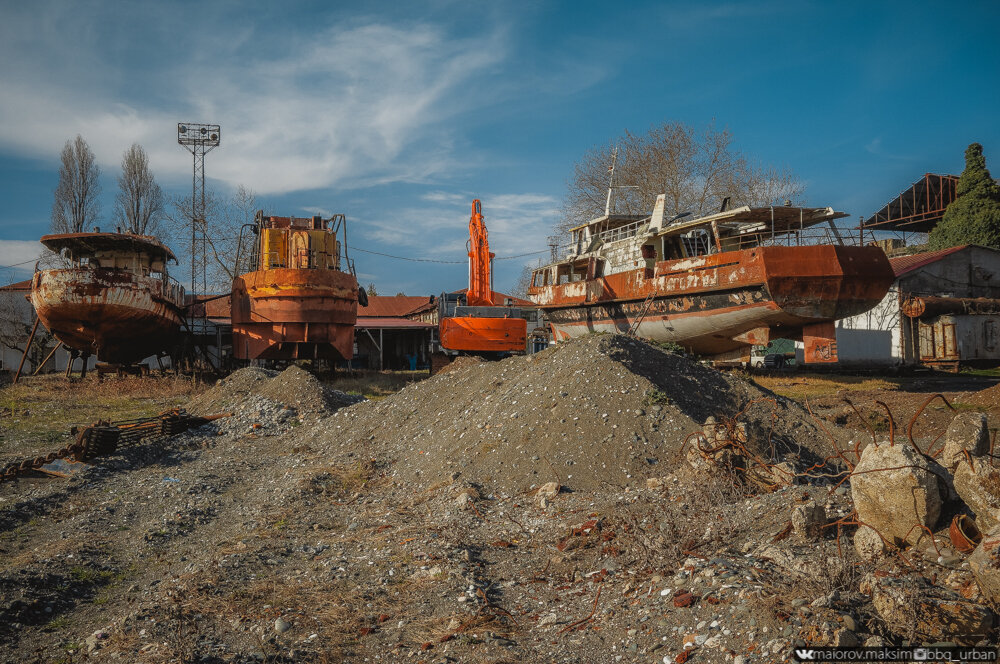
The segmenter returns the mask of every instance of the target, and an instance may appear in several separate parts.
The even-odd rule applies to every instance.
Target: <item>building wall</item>
[[[935,296],[965,298],[1000,298],[1000,251],[973,246],[944,257],[900,276],[880,303],[870,311],[837,321],[836,327],[839,364],[845,366],[888,366],[919,363],[919,323],[903,315],[900,308],[903,301],[912,296]],[[963,322],[963,329],[968,328],[963,345],[963,359],[975,359],[990,353],[973,347],[973,339],[982,337],[982,323],[977,316],[966,316],[970,320]],[[797,343],[797,360],[801,362],[801,343]]]

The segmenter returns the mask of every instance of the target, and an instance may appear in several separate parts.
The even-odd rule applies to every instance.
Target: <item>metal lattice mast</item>
[[[178,143],[186,148],[193,156],[192,206],[191,215],[192,234],[191,239],[191,292],[193,297],[197,292],[204,295],[208,292],[207,273],[208,259],[204,157],[206,153],[220,145],[220,126],[210,124],[178,123]]]

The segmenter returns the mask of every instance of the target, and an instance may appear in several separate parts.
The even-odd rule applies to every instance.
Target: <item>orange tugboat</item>
[[[342,229],[346,236],[346,218],[341,213],[325,220],[318,216],[307,218],[265,216],[258,211],[252,230],[258,236],[251,254],[251,265],[257,269],[234,278],[231,298],[234,356],[242,360],[349,359],[353,357],[354,332],[359,298],[364,305],[368,297],[358,286],[353,270],[346,272],[341,269],[342,261],[350,268],[349,261],[341,256],[341,244],[336,237]]]
[[[173,253],[156,238],[125,233],[94,233],[49,234],[40,239],[41,243],[69,263],[68,267],[37,271],[32,280],[31,301],[42,324],[66,347],[87,357],[93,353],[101,361],[119,364],[131,363],[151,355],[171,350],[177,344],[183,313],[184,289],[167,275],[167,261],[176,259]]]
[[[674,342],[697,354],[728,360],[749,359],[750,345],[764,345],[777,337],[804,341],[806,363],[837,361],[834,321],[869,310],[881,300],[893,281],[893,271],[881,247],[845,245],[833,221],[847,215],[829,208],[777,207],[742,207],[691,220],[665,216],[665,197],[660,195],[651,216],[606,214],[571,230],[572,240],[562,259],[534,270],[528,296],[546,312],[557,340],[578,336],[594,331],[623,332],[660,342]]]

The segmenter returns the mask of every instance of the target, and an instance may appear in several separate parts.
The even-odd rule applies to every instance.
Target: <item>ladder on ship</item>
[[[635,337],[637,333],[639,326],[649,311],[653,302],[658,294],[658,290],[654,288],[647,296],[640,307],[638,314],[631,324],[626,336]]]

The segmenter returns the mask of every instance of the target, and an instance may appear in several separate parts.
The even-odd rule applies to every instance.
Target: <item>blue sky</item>
[[[175,143],[177,121],[219,123],[223,145],[206,157],[209,185],[223,194],[248,185],[275,214],[306,215],[316,210],[348,214],[351,245],[388,254],[462,261],[471,199],[481,198],[493,249],[500,257],[544,249],[575,161],[590,147],[667,120],[729,128],[739,148],[758,161],[792,169],[806,185],[806,203],[833,206],[856,216],[870,214],[925,172],[960,172],[967,143],[981,141],[996,176],[1000,155],[1000,46],[995,36],[1000,7],[996,2],[782,2],[428,2],[0,2],[0,266],[31,260],[48,226],[60,148],[78,132],[89,142],[103,170],[102,214],[109,227],[120,154],[132,141],[144,145],[159,183],[171,195],[190,192],[191,156]],[[431,294],[464,286],[468,276],[462,264],[411,263],[355,252],[360,280],[375,282],[381,293]],[[496,289],[511,288],[525,259],[497,262]],[[4,283],[27,276],[17,269],[0,269]]]

